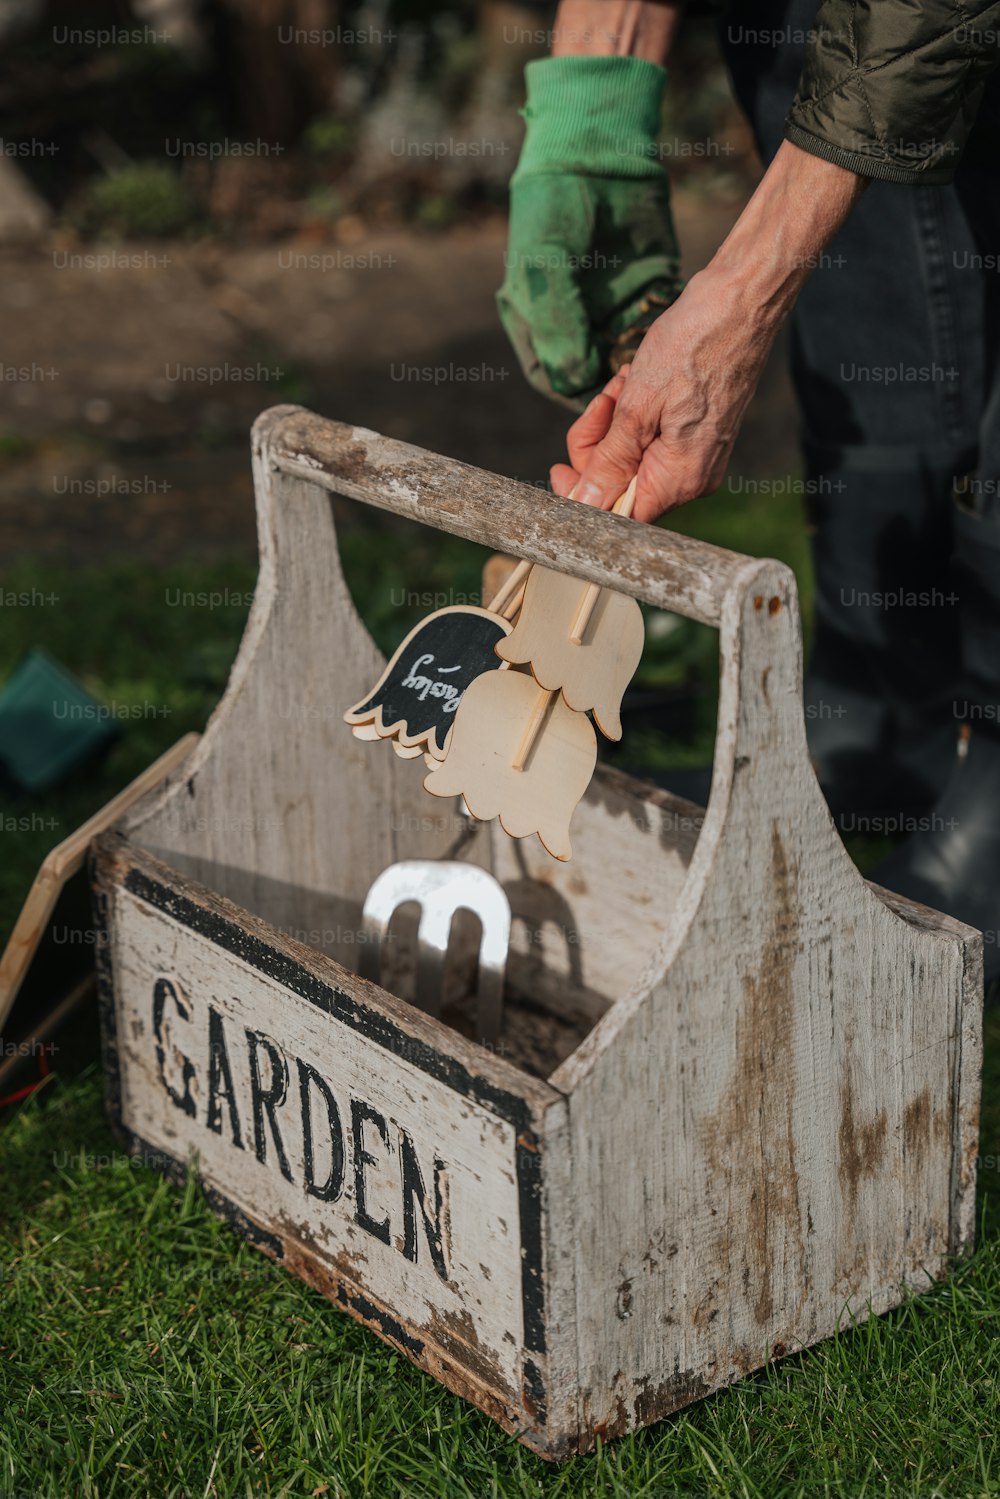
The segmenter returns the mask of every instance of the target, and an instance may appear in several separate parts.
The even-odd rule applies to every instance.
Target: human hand
[[[559,488],[577,483],[574,498],[597,508],[610,509],[634,475],[638,475],[634,517],[647,521],[717,488],[722,483],[739,428],[780,326],[824,248],[857,201],[865,183],[855,174],[807,153],[785,141],[724,245],[649,330],[617,395],[596,400],[570,432],[570,467],[559,465]]]
[[[634,358],[628,376],[611,382],[590,404],[566,436],[570,465],[554,465],[550,476],[555,489],[564,494],[577,485],[575,499],[608,510],[638,472],[634,517],[651,522],[668,510],[715,490],[722,482],[743,415],[754,392],[780,322],[767,309],[755,308],[735,285],[722,284],[707,271],[692,280],[675,304],[656,320]]]
[[[616,403],[624,387],[631,366],[625,364],[608,382],[602,391],[592,398],[583,412],[567,433],[567,444],[569,463],[556,463],[551,466],[549,475],[551,487],[555,494],[565,497],[572,497],[575,486],[580,482],[581,474],[587,466],[593,450],[606,436],[613,417]]]

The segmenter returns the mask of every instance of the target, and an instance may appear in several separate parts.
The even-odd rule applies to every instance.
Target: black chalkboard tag
[[[479,675],[505,666],[496,654],[495,645],[510,632],[512,625],[499,615],[475,606],[451,606],[431,614],[412,630],[397,649],[371,693],[343,716],[348,724],[374,723],[380,738],[395,736],[404,747],[423,745],[437,759],[444,759],[446,740],[465,690]]]

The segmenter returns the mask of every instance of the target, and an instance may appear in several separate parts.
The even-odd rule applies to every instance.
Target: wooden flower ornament
[[[634,600],[537,566],[528,574],[520,613],[512,633],[497,643],[496,652],[506,663],[531,669],[483,675],[469,687],[457,712],[445,760],[423,784],[435,796],[463,795],[470,813],[484,821],[498,816],[503,829],[516,838],[536,832],[547,851],[562,861],[571,857],[570,824],[573,813],[588,786],[596,764],[597,740],[586,713],[590,708],[607,737],[621,737],[620,701],[641,657],[645,631],[641,611]],[[629,515],[634,502],[635,479],[614,507],[618,513]]]
[[[604,736],[617,741],[622,735],[620,712],[623,695],[641,659],[645,633],[642,613],[637,600],[536,565],[528,575],[522,607],[513,631],[496,645],[497,655],[511,664],[528,664],[539,685],[551,691],[560,690],[568,706],[580,712],[591,711]],[[615,505],[615,513],[629,515],[635,500],[635,479]]]
[[[587,789],[596,764],[597,742],[588,711],[608,738],[621,738],[620,702],[644,649],[644,621],[637,601],[551,570],[521,563],[487,610],[459,606],[435,612],[408,634],[369,695],[344,715],[359,739],[390,738],[397,754],[408,759],[423,754],[431,772],[423,782],[428,793],[441,797],[463,796],[469,812],[481,821],[496,818],[512,837],[537,833],[545,849],[560,861],[571,857],[570,824],[574,810]],[[630,515],[637,485],[634,479],[613,509],[619,514]]]
[[[420,753],[424,747],[437,758],[444,758],[446,740],[465,689],[474,678],[499,666],[494,647],[511,628],[505,620],[482,609],[461,606],[440,610],[420,622],[403,640],[370,693],[345,714],[345,720],[353,726],[373,725],[378,738],[398,737],[401,747]]]
[[[498,817],[504,830],[515,838],[537,833],[547,852],[564,862],[571,857],[570,820],[593,775],[597,756],[597,738],[587,716],[570,709],[560,695],[542,690],[530,674],[513,670],[482,675],[468,689],[456,715],[446,759],[424,781],[425,790],[438,797],[462,795],[471,814],[482,821]]]
[[[369,694],[343,715],[357,738],[365,740],[390,739],[398,755],[413,759],[423,753],[437,760],[444,760],[448,736],[464,692],[479,675],[500,669],[504,663],[496,655],[495,646],[510,630],[509,616],[519,607],[528,563],[515,571],[487,610],[473,606],[449,606],[426,617],[405,637]]]

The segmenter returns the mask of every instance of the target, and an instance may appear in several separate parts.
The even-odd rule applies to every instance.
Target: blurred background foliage
[[[53,206],[65,228],[88,238],[246,232],[275,235],[309,227],[317,232],[351,214],[381,226],[411,223],[438,229],[502,207],[518,141],[523,63],[547,52],[550,10],[491,0],[426,4],[416,0],[133,0],[133,4],[74,0],[0,0],[0,131],[5,142],[33,146],[17,163]],[[686,24],[664,119],[677,181],[696,171],[701,190],[712,191],[717,177],[738,174],[749,149],[748,135],[733,107],[708,20],[695,17]],[[210,146],[237,141],[264,149],[264,154],[210,158]],[[164,160],[165,136],[197,144],[200,154]],[[730,148],[707,160],[699,143],[709,139]],[[386,157],[385,140],[407,144]]]
[[[492,292],[501,278],[507,182],[520,146],[524,63],[547,52],[554,6],[488,0],[0,0],[0,294],[25,359],[50,358],[59,378],[0,390],[0,584],[13,596],[58,596],[58,606],[8,609],[0,644],[0,687],[28,649],[43,646],[103,701],[148,708],[123,728],[107,760],[26,817],[22,802],[5,801],[12,836],[0,883],[0,930],[9,928],[33,871],[48,848],[189,728],[201,728],[224,686],[252,592],[255,547],[246,462],[248,426],[259,408],[293,400],[539,483],[558,450],[566,418],[523,387],[492,310]],[[672,66],[660,133],[692,268],[709,255],[751,189],[758,171],[748,131],[732,100],[709,17],[688,16]],[[338,509],[346,573],[365,621],[386,653],[430,607],[479,595],[483,550],[348,504]],[[717,668],[714,633],[652,611],[622,760],[639,771],[703,761],[712,751]],[[809,589],[787,390],[779,389],[755,466],[789,468],[780,494],[722,494],[671,522],[730,547],[785,557]],[[409,349],[467,362],[480,355],[504,382],[478,391],[399,386],[389,361]],[[255,364],[260,377],[210,388],[165,377],[161,348],[181,355]],[[13,171],[39,207],[33,232],[4,234],[4,189]],[[168,608],[170,595],[220,593],[243,602],[209,610]],[[414,267],[437,285],[454,278],[452,305],[425,307]],[[329,276],[294,268],[311,257],[337,261]],[[395,271],[351,275],[352,258]],[[102,255],[113,258],[108,274],[91,270]],[[345,335],[348,308],[361,317]]]

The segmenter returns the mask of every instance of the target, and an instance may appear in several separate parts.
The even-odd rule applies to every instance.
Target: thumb
[[[610,511],[639,469],[646,446],[655,434],[645,435],[644,426],[631,412],[622,410],[620,403],[606,436],[593,450],[574,496],[577,501],[599,509]]]
[[[549,475],[552,494],[563,497],[570,497],[581,476],[577,471],[567,464],[555,464],[550,467]]]

